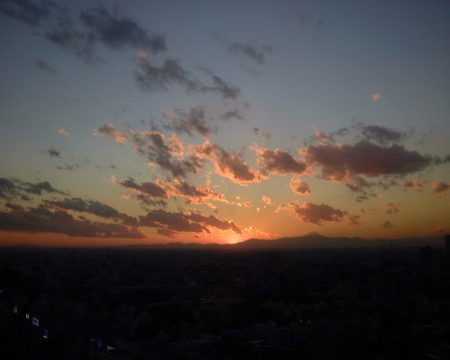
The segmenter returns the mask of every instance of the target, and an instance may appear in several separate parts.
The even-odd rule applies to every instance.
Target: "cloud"
[[[433,159],[427,156],[422,155],[416,151],[410,151],[406,149],[401,145],[395,144],[388,147],[383,147],[366,141],[362,141],[353,145],[343,144],[331,144],[311,145],[301,149],[309,166],[320,166],[322,170],[322,177],[329,180],[335,180],[340,181],[358,175],[363,175],[372,177],[382,175],[404,175],[420,171],[435,163]]]
[[[263,195],[262,198],[262,200],[266,206],[270,206],[272,204],[272,200],[269,196],[265,195]]]
[[[51,157],[60,157],[60,152],[58,151],[54,148],[51,148],[46,151],[50,156]]]
[[[222,230],[227,230],[229,229],[237,233],[241,233],[241,230],[232,222],[220,220],[213,216],[206,216],[194,213],[170,212],[160,209],[149,211],[145,216],[140,216],[140,225],[160,229],[163,231],[158,230],[159,233],[166,234],[173,237],[176,233],[183,232],[193,232],[197,233],[204,232],[210,233],[209,227],[218,228]]]
[[[71,198],[65,198],[62,200],[51,200],[45,201],[45,204],[54,207],[61,209],[67,210],[71,210],[79,212],[89,213],[97,216],[109,219],[114,219],[128,225],[137,225],[136,219],[126,214],[122,213],[108,205],[100,202],[96,200],[85,200],[81,198],[73,197]]]
[[[278,211],[287,211],[294,215],[299,217],[303,222],[312,223],[317,225],[321,225],[323,221],[340,222],[343,218],[347,217],[351,223],[354,223],[355,218],[349,214],[345,211],[334,208],[328,205],[321,204],[291,202],[286,205],[283,205],[278,208]]]
[[[271,135],[268,133],[261,130],[257,127],[254,127],[253,129],[253,133],[256,135],[260,136],[261,139],[265,141],[269,141],[271,139]]]
[[[9,212],[0,211],[0,230],[5,231],[34,232],[55,233],[59,233],[71,236],[88,237],[111,238],[142,238],[145,236],[134,227],[129,227],[115,223],[111,223],[93,222],[85,218],[77,219],[65,211],[61,210],[51,210],[42,205],[35,207],[24,208],[17,206]]]
[[[94,135],[99,136],[103,136],[108,137],[114,139],[115,142],[122,144],[122,143],[126,143],[128,140],[128,136],[123,133],[117,130],[115,125],[111,123],[108,123],[99,128],[94,130]]]
[[[267,55],[272,52],[272,47],[269,45],[265,45],[259,46],[249,41],[243,42],[231,41],[220,35],[215,33],[211,33],[212,37],[225,45],[228,52],[233,55],[239,57],[243,57],[259,65],[265,64]]]
[[[54,75],[57,73],[54,67],[53,67],[46,62],[40,59],[35,60],[35,64],[39,69],[50,73]]]
[[[196,132],[204,136],[208,136],[217,130],[211,128],[209,124],[209,116],[203,106],[192,106],[187,113],[179,109],[175,109],[174,111],[163,113],[164,117],[170,122],[169,128],[179,133],[185,133],[191,136]]]
[[[141,192],[142,193],[151,197],[165,199],[169,198],[168,197],[167,193],[161,185],[153,182],[147,182],[137,183],[133,178],[129,177],[128,179],[122,180],[117,181],[118,184],[126,188]]]
[[[201,92],[206,91],[204,85],[199,81],[193,78],[190,73],[185,70],[180,64],[178,59],[166,58],[161,66],[156,66],[151,64],[147,56],[140,56],[138,59],[138,63],[139,69],[136,71],[135,76],[136,81],[142,90],[151,91],[167,91],[174,83],[182,87],[189,92]]]
[[[432,188],[433,192],[440,193],[446,191],[450,189],[450,184],[445,183],[441,182],[432,182]]]
[[[63,194],[65,193],[53,187],[48,181],[40,182],[35,183],[22,181],[15,179],[0,178],[0,198],[9,199],[15,198],[19,198],[23,200],[29,200],[28,195],[42,195],[43,193],[52,194]]]
[[[386,220],[381,226],[384,228],[389,229],[394,227],[394,226],[390,221]]]
[[[117,130],[114,124],[109,123],[93,131],[95,135],[108,137],[113,139],[118,143],[130,142],[134,147],[138,154],[146,156],[152,166],[155,166],[171,173],[172,176],[179,177],[185,177],[191,173],[196,173],[202,167],[201,160],[194,154],[186,155],[183,151],[183,145],[180,139],[174,133],[171,138],[167,139],[165,135],[161,132],[156,130],[146,131],[141,131],[129,130],[127,134]]]
[[[408,137],[408,134],[392,129],[383,126],[373,125],[366,125],[360,124],[356,127],[361,133],[366,140],[374,142],[381,145],[386,145],[392,143],[399,142],[403,140]]]
[[[62,136],[62,137],[69,138],[70,136],[69,132],[64,128],[59,128],[58,130],[58,134]]]
[[[302,196],[310,194],[311,192],[308,184],[303,181],[299,178],[297,177],[293,177],[295,178],[292,178],[289,184],[290,187],[293,192],[299,195],[303,195]]]
[[[193,151],[201,157],[207,159],[213,163],[218,174],[229,179],[238,184],[245,184],[259,182],[260,180],[260,176],[257,171],[249,167],[245,162],[242,155],[229,151],[227,151],[211,141],[207,140],[203,144],[193,147]]]
[[[300,160],[295,159],[292,155],[287,152],[280,149],[271,150],[266,148],[261,148],[257,146],[253,146],[253,149],[257,155],[257,162],[264,174],[273,173],[281,175],[294,174],[300,174],[304,173],[307,167],[306,163]]]
[[[405,180],[404,182],[404,186],[405,188],[409,188],[419,192],[423,190],[424,184],[422,181],[415,179],[411,179],[413,180]]]
[[[8,199],[12,196],[16,196],[17,192],[16,184],[12,181],[6,178],[0,178],[0,199]]]
[[[0,3],[0,14],[10,18],[27,24],[32,26],[36,26],[40,24],[43,20],[47,18],[50,13],[50,8],[52,7],[52,3],[49,1],[16,0],[2,0]]]
[[[88,30],[88,34],[96,40],[113,49],[119,49],[128,48],[149,50],[155,54],[166,50],[166,45],[164,36],[160,34],[151,34],[146,31],[133,20],[116,12],[112,15],[105,7],[99,6],[83,11],[80,15],[80,20]]]
[[[384,204],[384,207],[387,214],[394,214],[399,213],[399,209],[398,208],[394,203],[391,202],[389,203]]]
[[[236,107],[232,109],[227,111],[220,116],[221,119],[227,121],[231,120],[233,118],[239,120],[245,120],[246,118],[244,112],[240,109]]]
[[[378,92],[374,92],[373,94],[372,92],[371,98],[372,102],[379,102],[381,99],[381,94]]]

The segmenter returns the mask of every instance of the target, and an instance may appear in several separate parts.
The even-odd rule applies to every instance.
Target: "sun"
[[[235,244],[242,240],[239,234],[234,233],[229,235],[228,235],[226,239],[228,244]]]

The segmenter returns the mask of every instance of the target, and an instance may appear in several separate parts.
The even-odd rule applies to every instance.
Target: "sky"
[[[99,1],[1,0],[0,13],[0,245],[20,244],[54,246],[126,245],[176,242],[235,243],[251,238],[272,239],[316,232],[328,236],[394,239],[450,233],[450,2],[442,0],[366,1],[347,0],[319,1],[266,0],[250,1]]]

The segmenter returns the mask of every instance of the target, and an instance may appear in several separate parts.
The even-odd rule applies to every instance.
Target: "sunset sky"
[[[356,236],[364,238],[395,238],[450,233],[450,2],[445,0],[421,1],[287,1],[206,1],[59,1],[1,0],[0,13],[0,243],[74,246],[144,244],[174,242],[233,243],[250,238],[273,238],[317,232],[327,236]]]

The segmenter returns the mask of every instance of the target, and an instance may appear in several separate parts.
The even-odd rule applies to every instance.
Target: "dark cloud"
[[[208,136],[217,130],[211,128],[209,124],[209,117],[206,110],[203,106],[193,106],[186,112],[176,108],[173,112],[167,112],[163,115],[170,123],[169,128],[179,133],[185,133],[191,136],[196,132],[204,136]]]
[[[0,178],[0,198],[7,199],[12,199],[14,198],[29,201],[30,199],[27,195],[42,195],[43,193],[54,194],[65,194],[61,191],[56,189],[47,181],[34,183],[22,181],[15,179]]]
[[[135,190],[144,194],[151,197],[156,198],[166,199],[169,197],[163,187],[156,183],[152,182],[147,182],[137,183],[133,178],[129,177],[129,178],[122,180],[117,181],[117,183],[126,188]]]
[[[166,50],[166,45],[164,36],[159,34],[150,34],[141,27],[133,20],[127,17],[115,13],[111,14],[106,8],[99,6],[82,12],[79,18],[88,30],[89,36],[109,47],[115,49],[131,48],[136,49],[146,49],[156,53]]]
[[[65,211],[61,210],[51,210],[42,205],[36,207],[24,208],[17,206],[9,212],[0,212],[0,230],[5,231],[34,232],[40,232],[59,233],[71,236],[89,237],[112,238],[142,238],[145,236],[134,227],[128,227],[120,224],[112,223],[93,222],[86,219],[77,219]]]
[[[432,182],[432,188],[433,192],[440,193],[446,191],[450,189],[450,184],[445,183],[441,182]]]
[[[55,188],[47,181],[42,182],[33,183],[25,182],[20,183],[21,188],[26,192],[31,194],[38,195],[42,195],[43,193],[56,194],[63,194],[65,193]]]
[[[167,138],[162,132],[156,130],[146,131],[137,131],[131,130],[126,134],[117,130],[114,124],[109,123],[95,130],[94,134],[112,138],[119,143],[123,143],[127,142],[131,143],[139,154],[147,157],[151,164],[169,172],[172,176],[179,177],[186,177],[188,174],[195,173],[202,167],[201,161],[194,153],[186,157],[183,151],[183,145],[180,139],[174,133],[171,138]]]
[[[51,148],[47,150],[47,152],[50,156],[51,157],[60,157],[60,152],[58,151],[54,148]]]
[[[0,199],[8,199],[14,196],[16,196],[17,192],[17,188],[16,184],[12,181],[8,179],[4,178],[0,178]]]
[[[259,65],[265,63],[267,55],[272,52],[272,47],[269,45],[264,45],[260,46],[256,44],[249,41],[245,42],[231,41],[220,35],[215,33],[211,33],[211,36],[217,40],[225,45],[228,52],[233,55],[239,57],[243,57]]]
[[[272,150],[265,148],[253,147],[257,155],[257,161],[263,172],[267,174],[272,173],[283,175],[290,174],[300,174],[304,173],[307,167],[306,163],[301,160],[295,159],[292,155],[285,151],[278,149]]]
[[[267,54],[271,53],[272,47],[268,45],[258,46],[249,42],[228,42],[227,49],[231,54],[245,57],[260,65],[265,63]]]
[[[399,142],[407,138],[408,134],[396,130],[381,126],[375,125],[367,125],[359,124],[357,127],[360,131],[362,135],[366,140],[374,142],[381,145],[386,145]]]
[[[40,25],[41,22],[49,16],[52,5],[51,1],[43,1],[21,0],[0,0],[0,14],[1,14],[15,20],[34,26]]]
[[[135,73],[135,80],[142,90],[149,91],[166,91],[175,84],[183,88],[188,92],[193,92],[206,93],[210,92],[220,94],[224,100],[236,100],[240,95],[240,88],[229,84],[220,77],[205,68],[200,68],[212,78],[212,84],[206,85],[199,80],[192,76],[192,74],[183,68],[178,59],[168,58],[164,60],[163,64],[159,66],[153,65],[145,54],[141,54],[138,58],[138,69]]]
[[[323,221],[340,222],[343,218],[347,217],[349,219],[350,223],[354,223],[355,218],[349,214],[345,211],[331,207],[331,206],[323,204],[317,205],[319,204],[307,203],[302,204],[295,202],[290,202],[289,204],[281,206],[278,210],[286,210],[299,217],[304,222],[312,223],[317,225],[321,225]]]
[[[135,75],[136,82],[143,90],[152,91],[161,91],[159,90],[167,91],[171,85],[177,84],[189,92],[201,92],[205,91],[205,86],[199,81],[193,78],[189,72],[188,72],[180,65],[179,60],[169,58],[164,60],[163,64],[160,66],[155,66],[151,64],[147,57],[141,55],[138,62],[139,68]]]
[[[56,75],[56,71],[54,67],[50,65],[46,62],[40,59],[35,60],[35,64],[39,69],[50,73],[54,75]]]
[[[101,217],[109,219],[114,219],[128,225],[137,225],[136,219],[125,214],[121,213],[117,210],[108,205],[95,200],[85,200],[81,198],[71,197],[73,198],[65,198],[62,200],[50,200],[45,202],[46,204],[60,209],[71,210],[79,212],[83,212],[92,214]]]
[[[77,30],[74,26],[70,18],[61,18],[57,25],[53,26],[51,30],[45,31],[43,35],[45,39],[58,46],[68,51],[81,59],[88,64],[99,62],[99,59],[94,50],[96,40],[94,36],[88,32]]]
[[[60,6],[51,1],[11,0],[1,0],[0,5],[0,13],[14,19],[36,27],[42,30],[40,34],[46,39],[56,45],[67,50],[82,59],[87,63],[94,63],[99,61],[99,57],[95,53],[96,44],[102,44],[108,48],[122,50],[127,48],[138,49],[144,49],[156,54],[167,49],[164,35],[150,33],[145,30],[132,19],[120,14],[116,11],[112,12],[102,6],[93,7],[83,11],[76,17],[72,17],[70,10]],[[42,69],[50,71],[55,70],[39,59],[36,65]]]
[[[160,209],[148,212],[145,216],[140,216],[140,225],[143,226],[153,227],[162,230],[158,233],[165,234],[171,234],[168,236],[173,236],[179,232],[193,232],[197,233],[204,232],[210,233],[209,227],[218,228],[222,230],[226,230],[229,229],[237,233],[241,233],[241,230],[232,222],[224,221],[220,220],[213,216],[205,216],[194,213],[170,212]]]
[[[248,166],[245,162],[242,155],[233,152],[227,151],[216,144],[208,140],[202,144],[194,147],[194,152],[200,156],[209,160],[213,163],[218,174],[231,180],[236,183],[241,184],[259,182],[260,178],[259,174],[253,169]]]
[[[220,116],[221,119],[227,121],[233,119],[233,118],[239,120],[246,120],[246,119],[245,115],[241,109],[237,108],[233,108],[233,109],[227,111]]]
[[[311,145],[303,149],[304,156],[309,165],[322,167],[322,176],[326,179],[332,179],[340,181],[356,175],[376,176],[381,175],[403,175],[420,171],[435,163],[435,160],[427,156],[422,155],[416,151],[411,151],[407,150],[401,145],[394,144],[388,147],[379,146],[366,141],[362,141],[353,145],[343,144],[331,144]]]

